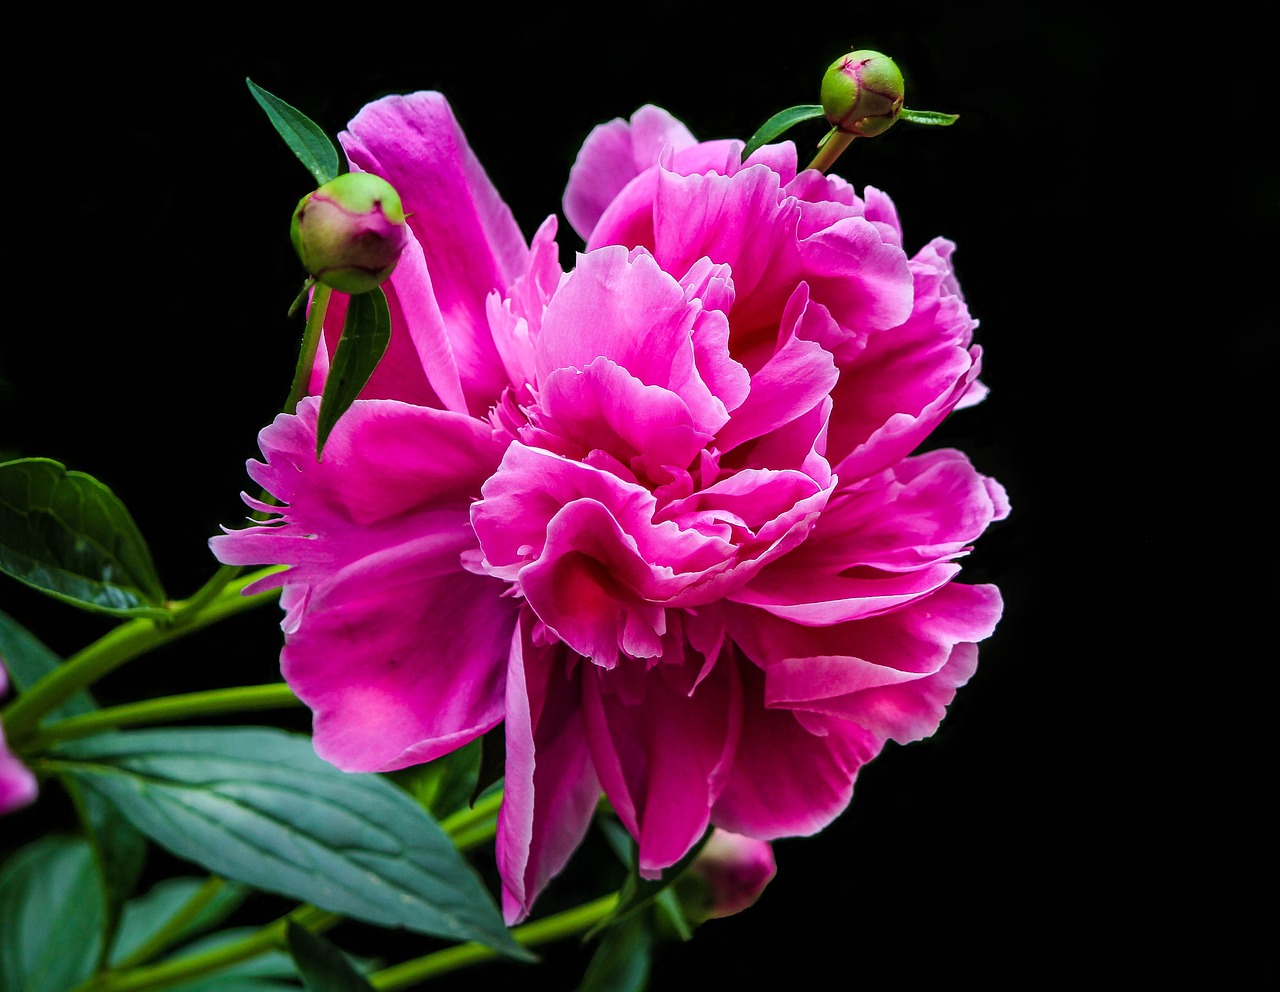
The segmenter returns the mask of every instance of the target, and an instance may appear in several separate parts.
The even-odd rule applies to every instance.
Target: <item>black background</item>
[[[257,27],[102,24],[112,44],[68,44],[9,88],[10,306],[0,344],[0,444],[9,456],[48,456],[103,480],[132,508],[173,596],[188,595],[214,571],[206,539],[243,518],[244,463],[288,390],[301,322],[285,315],[302,279],[286,235],[290,209],[314,184],[248,94],[246,76],[297,107],[334,136],[363,104],[385,93],[440,88],[527,236],[556,211],[575,153],[592,126],[652,102],[680,117],[699,138],[746,137],[777,109],[814,101],[825,66],[853,46],[893,55],[906,75],[908,107],[961,114],[947,130],[901,125],[848,151],[833,171],[894,197],[912,253],[936,234],[949,237],[982,347],[989,400],[947,422],[936,439],[959,446],[1009,490],[1014,513],[981,538],[960,580],[1000,584],[1006,616],[933,739],[887,750],[862,772],[850,810],[820,836],[777,843],[778,877],[748,914],[707,924],[689,945],[665,947],[655,964],[654,990],[786,980],[800,987],[914,988],[941,976],[1025,983],[1163,967],[1190,948],[1174,934],[1199,929],[1175,907],[1217,870],[1201,866],[1190,813],[1231,793],[1227,773],[1206,756],[1238,724],[1207,699],[1244,640],[1242,621],[1223,624],[1205,656],[1191,628],[1246,586],[1214,545],[1261,511],[1258,464],[1236,456],[1274,357],[1275,314],[1247,318],[1275,264],[1262,252],[1276,215],[1269,160],[1249,149],[1239,99],[1250,64],[1184,41],[1182,49],[1119,34],[1104,9],[1007,3],[854,7],[821,23],[761,22],[734,8],[658,3],[616,14],[601,6],[522,23],[477,13],[311,17],[280,34]],[[268,608],[134,662],[95,688],[104,705],[210,687],[270,681],[277,673],[278,613]],[[73,653],[108,625],[11,582],[0,588],[0,605],[62,655]],[[472,988],[477,977],[571,990],[587,958],[572,942],[549,948],[542,966],[492,965],[427,987]],[[0,821],[3,852],[71,819],[52,788],[37,806]],[[424,952],[432,942],[346,925],[330,935],[348,949],[394,960]],[[538,909],[567,906],[592,885],[590,874],[572,867]],[[283,907],[266,898],[246,909],[246,922],[266,922]],[[814,122],[789,134],[804,152],[823,132]],[[1212,117],[1191,109],[1187,88],[1211,94]],[[194,871],[156,852],[150,874]],[[261,718],[305,731],[302,711]],[[581,247],[561,216],[564,251]],[[1194,676],[1182,666],[1191,653],[1206,661]]]

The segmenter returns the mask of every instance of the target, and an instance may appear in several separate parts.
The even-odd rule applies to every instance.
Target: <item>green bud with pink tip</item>
[[[823,110],[828,122],[841,132],[862,137],[871,137],[883,133],[897,121],[903,109],[904,83],[902,74],[893,60],[878,52],[866,49],[853,51],[835,60],[828,68],[823,78],[820,91]]]
[[[370,173],[350,172],[338,176],[302,198],[294,212],[290,228],[291,240],[305,268],[315,280],[338,291],[354,295],[373,291],[390,276],[408,239],[406,219],[399,193],[387,181]]]

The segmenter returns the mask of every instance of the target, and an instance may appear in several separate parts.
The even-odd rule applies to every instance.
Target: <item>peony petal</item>
[[[338,137],[354,168],[378,174],[389,181],[401,196],[409,226],[422,250],[434,304],[442,316],[471,413],[481,416],[508,382],[488,328],[484,302],[491,291],[504,292],[526,267],[527,246],[517,223],[473,153],[446,99],[437,92],[419,92],[385,97],[363,107]],[[395,285],[407,280],[408,272]]]
[[[524,921],[535,899],[566,864],[588,831],[601,790],[591,763],[580,700],[579,675],[572,672],[571,656],[561,647],[537,647],[530,637],[533,619],[527,612],[513,634],[507,679],[505,732],[506,758],[503,801],[498,820],[496,858],[503,885],[503,909],[508,926]]]
[[[712,812],[712,823],[724,829],[763,840],[814,834],[829,824],[849,803],[858,769],[879,754],[882,745],[872,734],[849,721],[825,720],[826,734],[811,733],[790,711],[766,709],[764,701],[764,675],[749,662],[739,663],[744,692],[742,731],[729,779]]]
[[[347,771],[385,771],[431,760],[453,750],[489,730],[502,719],[505,669],[517,608],[515,602],[501,597],[501,582],[461,570],[458,557],[474,540],[461,513],[454,529],[396,545],[350,565],[310,591],[303,622],[287,638],[280,664],[286,681],[313,712],[316,753]]]
[[[668,651],[662,663],[644,673],[634,661],[610,672],[592,667],[584,673],[584,706],[594,764],[610,802],[639,845],[639,871],[650,879],[683,857],[707,829],[711,808],[724,785],[740,732],[741,691],[735,665],[721,662],[694,687],[702,667],[699,657],[667,661]],[[643,697],[634,698],[637,673]]]

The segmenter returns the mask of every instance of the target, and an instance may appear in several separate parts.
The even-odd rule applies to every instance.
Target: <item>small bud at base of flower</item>
[[[904,96],[904,79],[894,61],[881,53],[869,50],[856,50],[840,57],[831,64],[824,76],[821,87],[821,104],[828,121],[841,132],[861,137],[871,137],[881,134],[894,124],[902,112]]]
[[[387,181],[371,173],[351,172],[339,176],[302,198],[294,212],[290,228],[290,238],[306,270],[319,282],[339,291],[354,295],[371,291],[381,285],[391,274],[408,239],[408,228],[399,194]]]
[[[734,915],[754,905],[776,873],[776,864],[771,844],[717,828],[688,868],[688,875],[699,883],[697,897],[682,900],[697,922]],[[695,890],[686,887],[686,896],[694,896]]]

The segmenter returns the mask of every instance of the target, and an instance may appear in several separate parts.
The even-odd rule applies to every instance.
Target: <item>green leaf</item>
[[[75,806],[88,837],[102,884],[106,909],[103,928],[105,946],[110,946],[116,932],[124,903],[133,892],[144,869],[148,850],[147,840],[107,800],[68,781],[66,788]]]
[[[445,938],[476,941],[514,958],[531,961],[534,957],[512,938],[478,872],[462,857],[436,822],[402,790],[380,775],[344,773],[316,756],[308,737],[267,728],[185,728],[120,732],[62,744],[48,767],[108,797],[137,828],[176,856],[198,863],[215,874],[380,926],[398,927]]]
[[[821,105],[799,105],[781,111],[769,118],[752,136],[745,145],[741,154],[741,160],[745,162],[757,149],[773,141],[793,126],[804,121],[825,116]]]
[[[391,329],[390,313],[385,294],[380,287],[369,292],[350,296],[341,336],[324,386],[318,418],[317,435],[317,457],[319,461],[327,437],[340,418],[357,398],[384,354],[390,339]]]
[[[649,917],[636,914],[605,933],[591,959],[576,992],[644,992],[648,983],[654,939]]]
[[[80,837],[49,834],[15,852],[0,871],[0,987],[11,992],[66,992],[93,974],[103,943],[104,904],[90,846]]]
[[[919,111],[911,110],[905,107],[901,110],[899,119],[913,123],[934,126],[944,126],[952,124],[959,119],[959,115],[949,114],[939,112]]]
[[[153,939],[179,911],[184,911],[207,884],[202,880],[188,877],[164,879],[156,884],[145,894],[134,898],[125,903],[110,959],[113,966]],[[169,933],[155,949],[158,954],[218,925],[243,903],[249,892],[247,887],[233,883],[225,883],[211,892],[210,896],[182,926]]]
[[[67,470],[61,463],[45,458],[25,458],[0,464],[0,570],[43,592],[84,609],[121,616],[167,617],[164,594],[149,548],[124,504],[106,486],[87,474]]]
[[[343,953],[329,941],[290,920],[286,932],[288,948],[295,961],[306,988],[312,992],[373,992],[373,988],[365,977],[361,975]]]
[[[339,156],[331,140],[315,123],[293,107],[256,84],[246,76],[246,82],[254,98],[267,115],[273,125],[289,147],[315,178],[319,187],[339,175]]]
[[[448,754],[427,763],[388,773],[389,777],[412,796],[439,822],[467,805],[477,784],[481,757],[481,740],[477,739]]]
[[[21,692],[27,691],[45,676],[55,670],[63,661],[25,628],[0,610],[0,659],[5,665],[15,687]],[[47,715],[46,719],[62,719],[93,711],[98,707],[87,691],[80,690]]]

